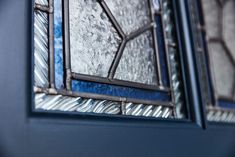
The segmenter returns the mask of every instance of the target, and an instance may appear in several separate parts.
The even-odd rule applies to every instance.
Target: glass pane
[[[152,35],[150,31],[147,31],[136,38],[132,40],[127,43],[123,53],[123,55],[121,59],[116,72],[115,77],[117,79],[135,82],[153,85],[157,84],[156,71],[155,58],[153,46],[153,42]]]
[[[149,16],[150,12],[149,4],[152,0],[127,0],[123,1],[119,0],[114,1],[108,0],[101,1],[95,0],[52,0],[49,7],[47,0],[35,0],[36,4],[34,5],[35,21],[34,31],[35,35],[35,57],[34,61],[35,65],[35,84],[34,88],[35,98],[35,109],[44,112],[56,111],[69,112],[74,114],[83,112],[90,113],[99,113],[123,115],[169,118],[185,118],[180,114],[185,112],[182,106],[183,104],[183,93],[180,88],[182,87],[179,70],[180,70],[176,60],[178,53],[177,49],[171,50],[165,44],[166,40],[176,43],[174,39],[170,40],[169,31],[174,30],[172,16],[171,0],[164,0],[161,6],[164,6],[160,12],[160,0],[154,0],[154,5],[153,9],[158,12],[151,20]],[[140,87],[137,83],[148,84]],[[52,7],[54,12],[48,12]],[[159,65],[159,71],[157,71],[156,66]],[[169,50],[169,56],[167,55],[166,50]],[[168,34],[165,39],[164,33]],[[158,80],[157,73],[161,79]],[[136,32],[138,28],[142,29]]]
[[[136,30],[141,27],[150,22],[150,11],[148,3],[148,0],[108,0],[104,1],[106,2],[112,13],[122,28],[124,32],[128,34]]]
[[[111,23],[99,4],[93,0],[70,0],[69,2],[70,40],[71,64],[73,72],[90,75],[100,76],[103,77],[107,77],[109,69],[119,46],[120,38]]]
[[[72,91],[78,92],[93,93],[97,94],[108,95],[126,98],[135,98],[149,100],[156,101],[160,100],[161,101],[171,101],[171,97],[169,93],[167,92],[163,92],[155,90],[149,90],[134,88],[121,86],[105,84],[92,82],[83,81],[79,81],[73,80],[72,83]]]
[[[48,31],[48,19],[47,14],[37,11],[34,14],[34,47],[35,51],[34,56],[35,58],[34,62],[35,66],[34,65],[35,81],[35,86],[43,87],[47,87],[48,85],[48,63],[47,65],[48,59],[48,35],[47,37]]]
[[[55,85],[57,89],[61,89],[64,87],[63,80],[64,73],[63,68],[63,52],[62,29],[62,2],[58,0],[55,0],[54,3],[54,48],[55,68]]]

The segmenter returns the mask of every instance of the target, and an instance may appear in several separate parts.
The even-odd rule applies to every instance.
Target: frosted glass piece
[[[150,12],[148,0],[105,0],[106,3],[119,24],[122,28],[124,32],[128,34],[134,31],[143,26],[149,22],[150,22]]]
[[[153,41],[151,32],[148,31],[127,43],[123,53],[123,55],[116,71],[115,78],[121,80],[129,81],[146,84],[151,85],[155,85],[157,84],[156,71],[155,56],[154,54],[155,52],[153,48]]]
[[[109,69],[119,46],[120,38],[111,23],[107,16],[104,12],[99,4],[96,0],[69,0],[69,6],[70,38],[71,65],[72,72],[83,74],[92,75],[103,77],[107,77]]]
[[[220,32],[219,27],[220,23],[219,18],[220,20],[219,16],[220,12],[218,4],[216,1],[217,0],[202,0],[204,14],[205,22],[206,23],[207,35],[210,37],[219,37]]]
[[[226,53],[226,51],[222,45],[217,43],[213,43],[215,44],[210,44],[209,48],[210,52],[211,64],[212,73],[214,74],[214,79],[216,87],[217,93],[221,96],[232,97],[232,91],[234,87],[233,88],[233,83],[235,74],[235,70],[231,62],[231,61]]]
[[[225,4],[223,12],[224,16],[223,21],[224,19],[224,26],[223,24],[224,30],[224,38],[225,42],[229,49],[231,54],[235,60],[235,29],[235,2],[234,0],[230,0]]]

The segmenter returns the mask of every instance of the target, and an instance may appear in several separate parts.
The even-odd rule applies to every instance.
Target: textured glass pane
[[[118,66],[115,76],[115,78],[122,80],[130,81],[135,82],[153,85],[157,84],[156,73],[155,57],[154,53],[152,36],[151,32],[148,31],[127,43],[123,53],[123,55]]]
[[[35,81],[35,86],[46,87],[48,86],[48,35],[47,37],[48,31],[47,32],[48,26],[48,18],[47,14],[44,13],[39,11],[36,11],[34,14],[34,58],[35,56],[34,65],[35,65],[34,68],[35,77],[34,75]]]
[[[219,96],[223,96],[233,98],[234,94],[233,92],[235,88],[234,86],[235,80],[235,43],[234,45],[235,38],[234,34],[235,34],[235,0],[218,1],[220,0],[202,0],[203,10],[205,15],[205,19],[206,29],[208,37],[208,44],[211,63],[211,69],[214,80],[215,88]]]
[[[129,87],[119,86],[107,84],[98,83],[94,82],[80,81],[73,80],[72,83],[72,91],[78,92],[93,93],[104,95],[109,95],[118,97],[133,98],[143,99],[147,100],[151,100],[156,101],[156,100],[163,101],[170,101],[171,99],[171,97],[169,93],[167,92],[163,92],[156,90],[148,90],[135,88]]]
[[[150,10],[148,4],[148,0],[108,0],[104,1],[106,2],[112,13],[117,20],[120,25],[124,31],[124,32],[129,34],[130,33],[134,31],[143,26],[149,22],[150,22]]]
[[[180,55],[176,47],[173,47],[169,45],[165,48],[167,48],[169,57],[169,67],[171,68],[170,72],[170,76],[172,87],[172,98],[174,99],[175,109],[176,114],[178,118],[185,118],[186,116],[186,110],[187,110],[184,105],[185,101],[184,103],[183,82],[181,77],[180,64]],[[164,28],[163,26],[166,35],[165,37],[167,42],[171,43],[175,43],[177,44],[176,40],[176,36],[174,20],[174,13],[172,9],[173,8],[172,1],[173,0],[162,0],[162,13],[163,13],[162,17]]]
[[[63,52],[62,29],[62,4],[61,0],[55,0],[54,3],[54,43],[55,67],[55,84],[57,89],[60,89],[64,87],[63,80],[64,73],[63,64]]]
[[[116,53],[120,42],[120,39],[116,31],[109,20],[107,16],[104,12],[101,7],[96,0],[69,0],[70,34],[71,61],[72,71],[78,73],[98,76],[105,77],[108,75],[108,71]]]

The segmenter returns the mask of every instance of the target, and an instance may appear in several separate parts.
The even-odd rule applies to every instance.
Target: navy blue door
[[[193,123],[158,121],[125,120],[119,119],[112,120],[99,118],[85,117],[81,118],[47,114],[39,115],[31,114],[30,107],[32,102],[31,83],[30,74],[31,68],[31,25],[32,3],[28,0],[1,0],[0,3],[0,97],[0,156],[3,157],[157,157],[207,157],[235,157],[235,125],[210,123],[205,130]]]

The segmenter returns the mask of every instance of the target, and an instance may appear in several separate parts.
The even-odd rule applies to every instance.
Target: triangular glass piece
[[[152,32],[148,31],[127,42],[127,43],[125,48],[123,54],[116,71],[114,78],[117,79],[122,80],[139,83],[150,85],[157,85],[156,68],[155,56],[155,52],[153,47],[153,43]]]

